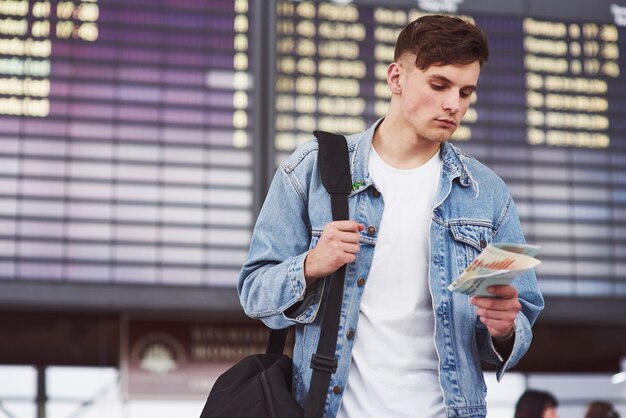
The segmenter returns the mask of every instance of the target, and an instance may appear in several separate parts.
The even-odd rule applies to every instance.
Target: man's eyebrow
[[[434,79],[438,80],[447,84],[453,84],[453,82],[445,76],[437,74],[433,74],[429,76],[430,79]],[[477,90],[476,89],[476,85],[467,85],[462,87],[462,89],[469,89],[473,91]]]

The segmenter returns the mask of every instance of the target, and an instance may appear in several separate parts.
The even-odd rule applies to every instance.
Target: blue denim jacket
[[[468,296],[448,291],[447,287],[487,244],[494,242],[525,242],[510,192],[502,180],[485,166],[447,142],[440,149],[443,162],[441,177],[433,208],[430,230],[430,286],[435,317],[435,343],[439,359],[439,373],[448,417],[486,417],[486,387],[480,365],[481,360],[496,364],[498,381],[505,370],[514,366],[526,352],[532,340],[531,326],[543,307],[543,299],[538,289],[534,272],[528,271],[514,281],[523,308],[515,320],[515,340],[512,354],[504,361],[495,350],[487,329],[479,320]],[[246,315],[262,320],[268,327],[276,329],[296,325],[296,340],[294,350],[293,391],[300,404],[305,403],[311,376],[310,359],[316,349],[320,331],[320,300],[328,279],[321,279],[306,289],[303,267],[308,250],[315,246],[326,224],[332,221],[329,197],[322,185],[319,171],[317,141],[310,141],[299,147],[277,170],[254,229],[248,259],[241,272],[237,287]],[[354,190],[349,197],[350,218],[366,225],[360,239],[361,248],[355,262],[347,266],[336,354],[339,364],[328,391],[325,417],[333,417],[337,413],[348,376],[353,340],[345,336],[351,330],[358,339],[358,318],[360,301],[371,264],[385,199],[377,192],[368,172],[368,159],[376,123],[365,132],[347,137]]]

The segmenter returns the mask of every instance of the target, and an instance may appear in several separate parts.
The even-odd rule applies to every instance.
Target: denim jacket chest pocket
[[[460,275],[466,268],[493,240],[493,227],[480,223],[473,224],[465,222],[457,224],[451,224],[450,229],[454,242],[454,252],[457,264],[458,274]]]

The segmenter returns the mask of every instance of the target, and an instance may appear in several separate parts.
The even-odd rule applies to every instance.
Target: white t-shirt
[[[443,162],[438,153],[422,166],[414,169],[399,170],[387,165],[372,148],[369,161],[370,174],[384,201],[384,209],[370,272],[362,297],[348,380],[338,415],[339,418],[395,417],[441,418],[445,415],[443,395],[439,380],[438,359],[434,342],[434,317],[428,281],[429,245],[429,230],[433,205]]]

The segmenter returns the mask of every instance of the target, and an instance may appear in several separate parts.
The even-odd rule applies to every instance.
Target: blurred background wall
[[[623,367],[626,347],[626,1],[542,0],[414,0],[320,2],[269,0],[0,0],[0,418],[197,416],[216,376],[241,356],[262,350],[266,331],[243,315],[236,296],[236,277],[247,252],[251,229],[276,166],[317,128],[346,134],[363,130],[385,113],[389,95],[384,79],[397,33],[405,24],[424,13],[451,13],[475,21],[489,36],[492,57],[483,69],[476,97],[453,142],[495,170],[512,189],[528,242],[542,247],[537,273],[547,306],[536,325],[533,346],[522,362],[498,385],[486,365],[490,417],[511,417],[516,398],[528,387],[552,391],[561,400],[561,418],[581,417],[589,399],[611,400],[626,416],[626,386]]]

